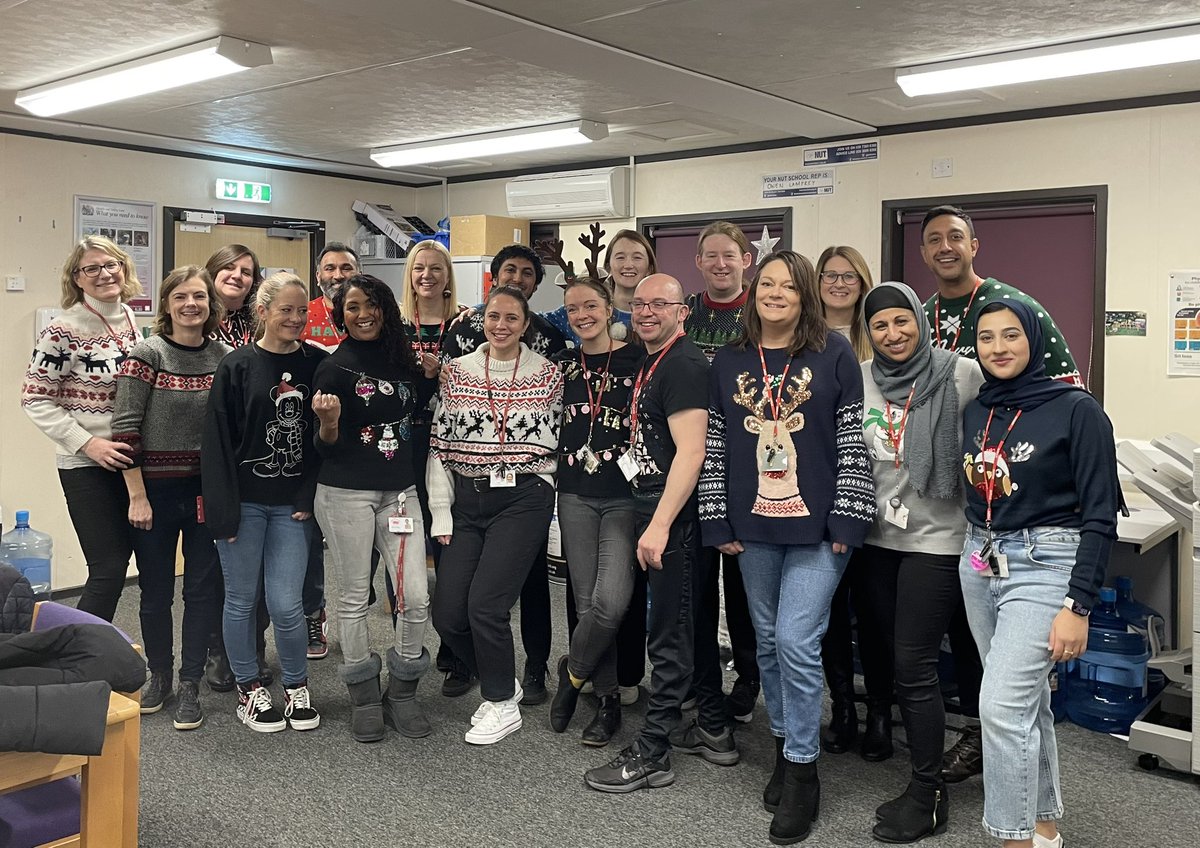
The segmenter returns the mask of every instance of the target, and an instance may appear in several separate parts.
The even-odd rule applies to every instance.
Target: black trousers
[[[97,467],[59,469],[58,473],[70,517],[86,562],[88,574],[77,608],[109,621],[113,619],[121,593],[132,554],[132,529],[128,519],[128,496],[122,474]]]
[[[647,646],[651,669],[650,692],[644,725],[636,743],[643,754],[657,760],[670,749],[669,734],[680,722],[682,705],[692,684],[693,671],[695,590],[698,584],[699,522],[694,512],[687,512],[671,525],[660,569],[647,569],[648,598],[647,621],[648,639]],[[657,506],[657,498],[635,497],[638,537],[645,531]]]
[[[903,552],[868,546],[873,562],[898,573],[895,607],[895,670],[896,696],[908,738],[914,779],[925,787],[934,788],[938,785],[945,734],[945,713],[938,673],[938,659],[942,638],[953,616],[963,603],[958,573],[959,556]]]
[[[480,678],[481,695],[488,701],[504,701],[514,695],[515,661],[511,624],[511,610],[519,596],[539,551],[544,548],[553,509],[554,487],[535,475],[522,475],[516,487],[477,491],[472,479],[456,476],[452,542],[443,549],[432,610],[434,626],[453,652]]]
[[[718,578],[724,590],[725,614],[733,655],[734,668],[738,677],[744,680],[758,682],[760,674],[757,664],[757,639],[749,612],[747,598],[737,556],[722,554],[717,548],[703,548],[701,555],[706,561],[706,574],[703,603],[713,626],[711,631],[712,639],[717,640],[720,609],[720,590],[718,586]]]
[[[898,563],[876,553],[882,549],[867,545],[854,551],[832,601],[829,627],[822,643],[822,661],[833,699],[839,701],[853,696],[853,637],[850,618],[852,605],[857,625],[857,644],[869,703],[884,710],[892,703],[894,686],[893,663],[893,637],[895,624]]]

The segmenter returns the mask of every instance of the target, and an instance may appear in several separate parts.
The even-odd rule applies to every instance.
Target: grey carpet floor
[[[523,709],[524,728],[492,747],[468,747],[461,738],[479,701],[478,689],[456,700],[440,695],[441,676],[431,672],[421,683],[418,696],[436,730],[430,738],[410,741],[390,732],[384,743],[356,744],[348,734],[349,702],[337,676],[337,626],[330,603],[330,656],[310,663],[310,687],[323,724],[317,731],[257,734],[239,725],[234,714],[235,695],[201,691],[206,723],[193,733],[173,730],[170,706],[142,720],[141,845],[147,848],[203,848],[228,845],[297,846],[403,845],[514,848],[549,846],[654,846],[766,846],[770,816],[761,807],[760,795],[773,763],[773,749],[761,700],[752,721],[738,729],[741,763],[721,768],[689,755],[674,755],[675,785],[613,797],[585,788],[582,771],[605,761],[633,738],[644,714],[645,696],[625,710],[623,728],[607,750],[582,747],[578,736],[594,710],[594,700],[585,695],[568,733],[555,735],[548,727],[548,704]],[[1061,826],[1071,848],[1189,847],[1200,845],[1200,794],[1193,779],[1167,772],[1144,773],[1121,741],[1065,723],[1058,727],[1066,817]],[[897,756],[874,765],[851,753],[821,758],[821,815],[807,844],[835,848],[872,845],[873,808],[902,791],[909,775],[902,728],[896,725]],[[951,820],[947,833],[922,844],[971,847],[999,845],[981,830],[983,781],[977,778],[950,788]],[[382,654],[391,636],[390,620],[380,604],[369,614],[373,646]],[[122,596],[116,623],[136,635],[138,590],[131,585]],[[552,586],[556,628],[553,658],[566,649],[562,586]],[[336,594],[331,573],[328,594]]]

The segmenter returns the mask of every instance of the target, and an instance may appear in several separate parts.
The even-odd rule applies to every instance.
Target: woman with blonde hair
[[[865,330],[862,318],[864,297],[873,287],[872,275],[863,256],[854,246],[836,245],[826,248],[821,254],[816,265],[821,294],[822,308],[829,328],[848,338],[860,362],[872,358],[872,351],[869,336]]]
[[[87,236],[76,244],[64,264],[61,279],[63,312],[40,334],[21,389],[22,406],[28,416],[56,445],[56,464],[68,509],[89,573],[77,607],[111,621],[122,590],[132,550],[131,534],[127,518],[128,496],[120,473],[131,464],[128,445],[111,439],[117,372],[140,337],[128,301],[142,291],[131,256],[110,240],[100,236]]]

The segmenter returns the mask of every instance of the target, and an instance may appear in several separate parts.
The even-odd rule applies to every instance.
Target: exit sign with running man
[[[270,184],[259,183],[239,180],[217,179],[215,186],[215,197],[220,200],[232,200],[244,202],[271,203],[271,188]]]

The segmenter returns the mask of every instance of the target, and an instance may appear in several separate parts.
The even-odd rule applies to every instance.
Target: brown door
[[[211,226],[210,232],[188,232],[181,229],[184,225],[176,220],[174,227],[174,260],[176,267],[191,264],[204,266],[211,255],[223,246],[233,243],[245,245],[257,256],[260,267],[276,269],[283,268],[293,270],[311,289],[310,246],[310,234],[301,230],[290,231],[299,237],[289,238],[268,236],[266,228],[261,227],[220,224]],[[170,271],[166,268],[164,275]]]

